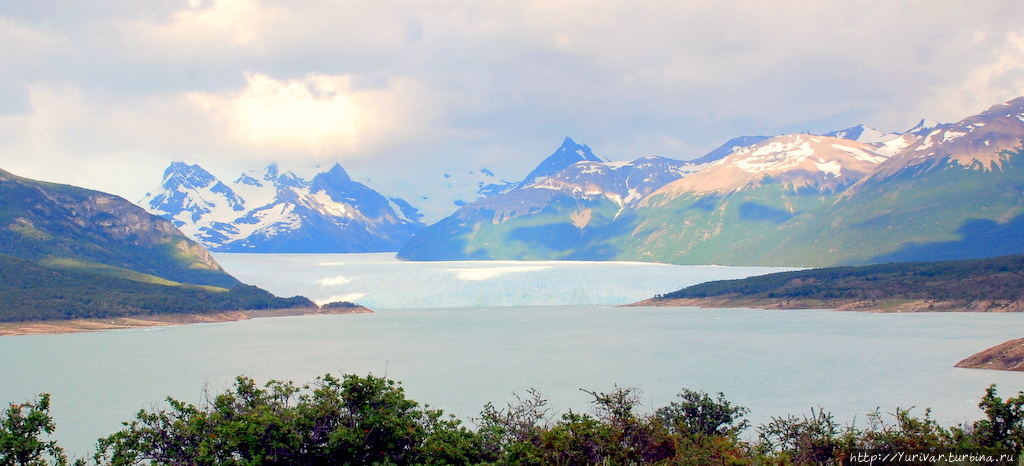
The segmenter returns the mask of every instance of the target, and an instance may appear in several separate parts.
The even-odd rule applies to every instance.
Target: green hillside
[[[18,177],[0,170],[0,253],[29,260],[72,259],[88,263],[97,263],[157,276],[171,281],[229,288],[241,283],[222,270],[205,249],[179,232],[169,221],[149,214],[139,207],[117,196],[72,186],[41,182]]]
[[[725,195],[712,194],[683,196],[665,201],[655,196],[619,221],[632,222],[635,226],[631,234],[620,237],[619,254],[616,258],[626,260],[642,260],[686,264],[719,264],[742,265],[766,263],[782,264],[763,256],[772,244],[820,215],[836,198],[835,194],[809,189],[796,191],[765,179],[759,187]],[[801,261],[789,265],[808,265]]]
[[[674,300],[720,298],[737,302],[744,301],[762,306],[774,302],[803,303],[799,307],[836,307],[841,304],[868,301],[884,307],[911,301],[923,301],[943,302],[962,307],[979,306],[984,303],[1004,306],[1024,302],[1024,254],[992,258],[951,261],[892,263],[861,266],[836,267],[777,273],[737,280],[716,281],[699,284],[654,298],[649,304]]]
[[[893,261],[934,261],[997,256],[1024,253],[1024,151],[1007,151],[1005,162],[991,170],[967,169],[946,161],[921,172],[905,172],[882,181],[860,185],[803,228],[790,228],[787,236],[774,243],[762,244],[765,262],[814,266],[877,263]]]
[[[279,298],[261,289],[245,285],[237,285],[230,289],[180,284],[143,276],[129,271],[115,274],[111,268],[99,273],[79,267],[53,267],[5,255],[0,256],[0,322],[12,322],[88,318],[134,317],[161,314],[200,314],[225,311],[315,307],[307,298]]]
[[[317,307],[305,297],[279,298],[261,289],[243,284],[223,270],[204,248],[187,238],[168,221],[150,214],[120,197],[86,189],[25,179],[0,170],[0,322],[93,318],[134,317],[161,314],[204,314],[228,311]]]

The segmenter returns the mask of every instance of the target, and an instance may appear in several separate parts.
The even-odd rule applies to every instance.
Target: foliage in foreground
[[[869,414],[866,428],[839,425],[823,410],[812,410],[811,415],[779,417],[757,428],[754,440],[744,440],[739,434],[749,426],[746,408],[732,405],[720,392],[714,397],[702,392],[683,390],[676,401],[652,411],[641,410],[636,389],[616,387],[611,393],[590,392],[593,407],[589,413],[569,412],[554,418],[546,400],[535,390],[500,409],[486,404],[473,431],[455,418],[406,398],[399,383],[379,377],[347,375],[339,379],[326,374],[308,386],[273,380],[260,387],[251,378],[237,377],[234,387],[198,406],[168,398],[169,410],[141,411],[120,431],[98,441],[93,463],[105,465],[165,464],[242,465],[285,464],[398,465],[567,465],[841,464],[853,451],[893,452],[988,451],[1012,452],[1018,458],[1024,448],[1024,392],[1005,400],[997,396],[994,385],[988,388],[979,405],[986,417],[972,424],[945,428],[932,419],[928,410],[921,419],[902,409],[888,417],[877,412]],[[56,442],[41,440],[55,429],[49,413],[49,395],[43,393],[36,401],[10,405],[0,423],[0,465],[68,464],[68,460]]]

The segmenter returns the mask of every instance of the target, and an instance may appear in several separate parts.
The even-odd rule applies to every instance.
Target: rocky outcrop
[[[1024,372],[1024,338],[1009,341],[975,354],[959,362],[954,366],[962,368],[971,368],[997,370],[1018,371]]]

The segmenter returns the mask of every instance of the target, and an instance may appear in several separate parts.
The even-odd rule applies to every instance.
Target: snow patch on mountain
[[[764,183],[782,184],[793,189],[810,188],[824,192],[833,192],[850,185],[873,171],[886,157],[875,152],[874,146],[846,139],[800,134],[778,136],[739,150],[701,170],[666,185],[640,203],[647,204],[657,197],[661,203],[686,194],[720,193],[726,194],[759,187]]]

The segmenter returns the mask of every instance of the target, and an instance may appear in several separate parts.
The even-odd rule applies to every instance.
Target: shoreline
[[[733,297],[720,297],[718,298],[677,298],[671,299],[653,298],[625,305],[621,307],[687,307],[710,308],[747,308],[771,310],[786,310],[819,309],[844,312],[897,313],[948,312],[995,313],[1024,312],[1024,301],[1000,301],[986,300],[972,301],[906,300],[863,300],[857,301],[847,300],[825,301],[821,300],[741,298]]]
[[[293,308],[284,309],[231,311],[207,314],[160,314],[141,316],[19,322],[10,322],[0,323],[0,337],[7,336],[47,335],[117,330],[168,327],[206,323],[222,323],[261,318],[284,317],[310,315],[365,314],[375,312],[363,306],[341,309]]]

